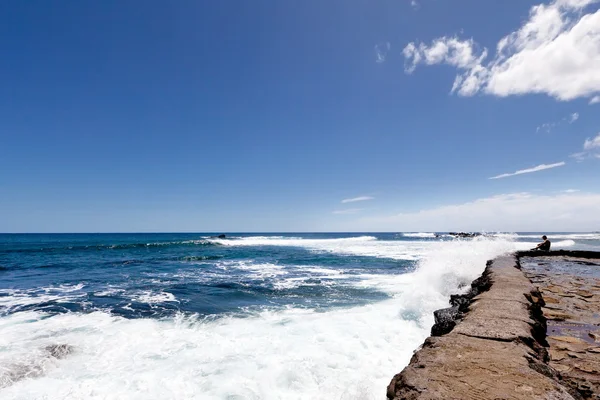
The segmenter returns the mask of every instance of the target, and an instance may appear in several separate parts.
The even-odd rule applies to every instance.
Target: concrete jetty
[[[433,334],[413,356],[408,366],[393,378],[387,389],[387,397],[394,400],[457,399],[553,399],[600,399],[600,327],[597,320],[600,314],[600,253],[584,252],[568,252],[534,253],[525,252],[499,257],[489,262],[482,277],[473,286],[475,296],[457,297],[452,299],[453,307],[435,315],[437,323],[432,330]],[[585,276],[585,270],[594,270],[597,276]],[[574,269],[577,276],[569,273],[571,265],[582,266]],[[455,319],[448,323],[448,315]]]

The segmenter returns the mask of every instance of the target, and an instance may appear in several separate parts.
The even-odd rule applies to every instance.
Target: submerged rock
[[[73,352],[75,348],[67,344],[55,344],[44,347],[41,357],[33,357],[27,360],[5,365],[0,368],[0,388],[7,387],[21,380],[31,378],[36,378],[44,375],[52,359],[63,359]]]
[[[74,347],[70,345],[66,344],[58,344],[56,345],[50,345],[46,347],[45,348],[45,349],[49,354],[52,357],[59,359],[63,359],[74,351]]]

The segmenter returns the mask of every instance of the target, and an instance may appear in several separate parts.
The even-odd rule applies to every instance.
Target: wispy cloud
[[[343,203],[351,203],[355,202],[372,200],[375,198],[371,196],[360,196],[358,197],[345,199],[340,202]]]
[[[353,208],[355,209],[351,209],[337,210],[333,211],[333,214],[343,214],[341,215],[350,214],[355,214],[363,210],[364,209],[357,208]]]
[[[391,47],[390,43],[388,42],[378,43],[374,48],[375,52],[375,60],[377,63],[381,63],[385,62],[388,53]]]
[[[549,195],[526,193],[510,193],[476,199],[468,202],[449,204],[387,216],[372,217],[353,222],[353,229],[365,231],[420,231],[424,232],[447,231],[483,231],[494,232],[498,231],[509,232],[544,231],[548,232],[565,231],[588,231],[597,230],[600,223],[600,193],[560,193]],[[540,212],[541,209],[553,212]]]
[[[584,143],[584,150],[586,150],[590,151],[596,149],[600,149],[600,133],[595,137],[586,139]]]
[[[600,132],[595,137],[591,138],[587,138],[584,142],[583,146],[583,150],[584,151],[572,154],[570,156],[580,162],[586,159],[591,158],[600,158]]]
[[[536,128],[536,132],[544,131],[548,133],[556,126],[556,123],[544,123]]]
[[[570,115],[570,118],[569,123],[572,123],[578,120],[579,118],[579,113],[575,112]]]
[[[600,103],[600,96],[596,96],[592,98],[589,103],[591,106],[591,104],[595,104]]]
[[[402,50],[406,60],[406,73],[412,73],[418,65],[446,64],[458,70],[451,91],[461,96],[472,96],[479,93],[502,97],[535,93],[548,95],[562,101],[572,100],[578,98],[591,98],[600,95],[600,10],[585,8],[599,0],[553,0],[548,3],[543,2],[530,8],[529,16],[518,30],[508,33],[497,42],[494,57],[489,57],[488,49],[482,48],[472,39],[461,39],[457,37],[440,37],[429,43],[411,42]],[[569,63],[569,68],[564,68],[565,60],[578,60]]]
[[[517,171],[513,173],[507,173],[488,178],[490,179],[498,179],[524,174],[536,172],[548,169],[564,166],[567,163],[563,162],[551,164],[543,164],[530,168]]]
[[[416,10],[417,9],[419,8],[419,3],[415,0],[411,0],[410,3],[411,7]]]
[[[580,115],[578,112],[574,112],[563,118],[560,121],[556,122],[551,122],[545,123],[541,125],[536,128],[536,132],[544,131],[548,133],[553,129],[563,123],[573,124],[575,122],[579,119]]]
[[[576,193],[580,191],[581,190],[575,189],[568,189],[561,191],[564,193],[569,193],[567,194]]]

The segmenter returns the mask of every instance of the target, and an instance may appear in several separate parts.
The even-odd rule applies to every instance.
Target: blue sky
[[[2,79],[0,110],[0,232],[238,231],[519,230],[599,230],[600,220],[600,4],[596,0],[516,1],[511,2],[467,0],[456,3],[438,0],[254,2],[227,1],[211,2],[107,1],[97,2],[8,0],[0,4],[0,72]]]

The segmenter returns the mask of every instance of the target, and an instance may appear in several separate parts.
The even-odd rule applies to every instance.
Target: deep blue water
[[[401,274],[414,268],[414,261],[390,258],[380,255],[375,257],[344,253],[344,247],[351,247],[354,238],[367,235],[383,241],[398,241],[415,240],[396,234],[268,234],[232,234],[226,241],[210,239],[210,234],[4,234],[0,236],[0,315],[28,310],[55,312],[104,310],[127,318],[165,316],[178,312],[197,313],[202,315],[237,312],[242,313],[266,307],[303,306],[319,309],[336,306],[349,306],[387,298],[387,294],[372,288],[361,288],[351,284],[365,274]],[[257,237],[257,245],[224,245]],[[340,251],[331,251],[328,241],[340,240]],[[289,241],[289,245],[268,245],[272,238]]]
[[[101,310],[129,318],[169,316],[179,312],[207,315],[226,313],[245,313],[263,309],[289,306],[322,309],[357,305],[386,299],[390,294],[375,287],[359,284],[365,276],[399,275],[414,270],[421,245],[452,239],[445,236],[436,239],[433,234],[359,233],[311,234],[230,234],[225,241],[213,238],[216,234],[190,233],[183,234],[162,233],[158,234],[0,234],[0,316],[20,311],[32,310],[56,313],[72,311],[83,312]],[[592,249],[599,244],[600,235],[554,234],[554,245]],[[539,234],[519,234],[510,240],[536,242]]]

